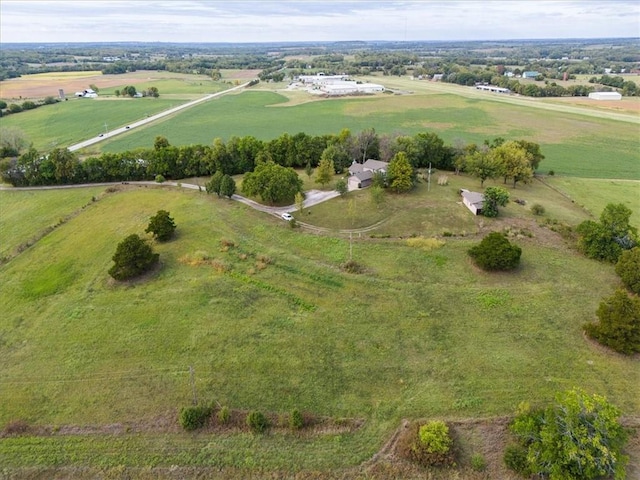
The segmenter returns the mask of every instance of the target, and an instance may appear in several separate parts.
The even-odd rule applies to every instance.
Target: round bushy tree
[[[553,480],[592,480],[602,478],[622,479],[625,475],[625,465],[628,459],[622,452],[628,436],[619,421],[620,411],[603,397],[598,395],[589,395],[577,388],[557,395],[555,403],[547,408],[538,410],[521,409],[510,428],[527,452],[526,460],[528,472]]]
[[[519,265],[522,249],[516,245],[511,244],[505,236],[497,232],[493,232],[488,235],[477,245],[471,248],[468,252],[478,266],[482,269],[492,271],[496,270],[498,271],[511,270],[515,268]]]
[[[132,234],[127,237],[117,245],[116,252],[112,258],[114,265],[109,269],[108,273],[116,280],[126,280],[139,275],[151,269],[158,261],[159,255],[153,252],[152,248],[142,239],[137,234]]]
[[[175,231],[176,227],[174,220],[170,216],[169,212],[164,210],[159,210],[155,216],[151,217],[149,224],[145,231],[147,233],[152,233],[157,240],[162,241],[167,241],[172,237]]]
[[[599,323],[585,325],[585,330],[590,337],[620,353],[631,355],[640,351],[640,298],[634,295],[630,295],[623,289],[618,289],[613,296],[602,300],[596,313],[599,319]]]
[[[614,269],[621,279],[626,288],[633,293],[640,294],[640,247],[636,247],[630,250],[626,250],[622,252]]]

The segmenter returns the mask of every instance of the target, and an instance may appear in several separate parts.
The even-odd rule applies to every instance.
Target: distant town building
[[[75,92],[75,96],[77,97],[90,98],[96,98],[99,96],[98,95],[94,90],[90,89],[86,89],[82,91]]]
[[[536,71],[526,71],[522,73],[522,78],[535,78],[540,75],[540,73]]]

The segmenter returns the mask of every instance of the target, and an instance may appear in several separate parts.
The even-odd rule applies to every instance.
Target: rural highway
[[[233,88],[205,96],[159,113],[138,121],[132,123],[124,127],[118,128],[90,139],[68,147],[68,151],[75,151],[95,144],[131,130],[137,127],[148,124],[162,118],[173,114],[184,109],[189,108],[197,104],[205,102],[212,99],[241,89],[247,86],[249,82],[233,87]]]

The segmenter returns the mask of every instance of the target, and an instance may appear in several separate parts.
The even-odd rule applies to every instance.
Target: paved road
[[[125,127],[118,128],[90,139],[68,147],[68,151],[75,151],[114,137],[118,135],[129,131],[133,129],[150,123],[162,118],[198,104],[243,88],[247,86],[249,82],[243,84],[224,91],[211,94],[172,108],[146,118],[132,123]]]

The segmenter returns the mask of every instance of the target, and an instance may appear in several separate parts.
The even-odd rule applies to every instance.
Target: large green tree
[[[246,174],[242,183],[242,191],[249,196],[259,196],[265,202],[272,204],[288,202],[290,203],[294,201],[295,194],[302,191],[302,181],[293,169],[276,164],[271,160],[264,162],[259,162],[254,171]]]
[[[637,243],[637,229],[629,224],[629,221],[632,211],[623,204],[607,204],[600,217],[600,222],[589,220],[583,222],[575,229],[579,235],[578,247],[587,257],[616,263],[623,250],[632,249]]]
[[[398,152],[392,159],[388,166],[387,175],[389,187],[396,192],[401,193],[410,191],[413,187],[414,183],[414,172],[405,152]]]
[[[494,157],[485,150],[476,150],[462,157],[465,159],[458,164],[464,164],[467,172],[473,176],[479,178],[481,182],[481,188],[483,185],[485,180],[496,178],[499,172],[499,166]]]
[[[628,459],[622,452],[628,436],[620,422],[620,410],[599,395],[589,395],[577,388],[558,394],[554,403],[546,408],[532,410],[527,405],[522,406],[510,428],[527,451],[526,461],[530,472],[552,480],[592,480],[611,477],[617,480],[625,479],[625,465]]]
[[[164,210],[159,210],[154,216],[150,218],[150,222],[145,230],[146,233],[152,233],[155,238],[159,241],[167,241],[173,236],[176,229],[176,225],[173,218],[171,217],[169,212]]]
[[[507,238],[502,234],[498,232],[491,232],[480,243],[470,248],[468,253],[477,265],[484,270],[491,271],[503,271],[515,269],[519,265],[522,249],[516,245],[511,244]]]
[[[323,153],[319,164],[315,171],[316,179],[316,183],[324,186],[331,182],[335,171],[333,161],[328,155],[326,155],[328,148]]]
[[[482,214],[487,217],[494,217],[498,216],[498,207],[501,206],[505,207],[509,200],[509,194],[507,190],[501,187],[486,187],[484,194],[484,200],[482,210]]]
[[[596,312],[599,322],[585,325],[585,330],[589,336],[601,343],[621,353],[630,355],[640,351],[640,300],[637,296],[629,294],[624,290],[620,288],[610,297],[603,300],[600,304]]]
[[[220,188],[220,195],[230,198],[235,194],[236,190],[236,184],[234,180],[231,176],[225,174],[221,179]]]
[[[108,273],[116,280],[126,280],[137,276],[150,270],[158,261],[159,255],[154,253],[150,245],[148,244],[136,234],[132,234],[127,237],[121,242],[117,246],[115,254],[112,258],[114,265],[109,269]]]
[[[534,170],[531,165],[533,160],[531,154],[524,148],[515,141],[507,141],[492,149],[490,153],[494,161],[499,167],[500,175],[504,177],[505,181],[511,177],[514,189],[518,182],[528,183],[533,177]]]

